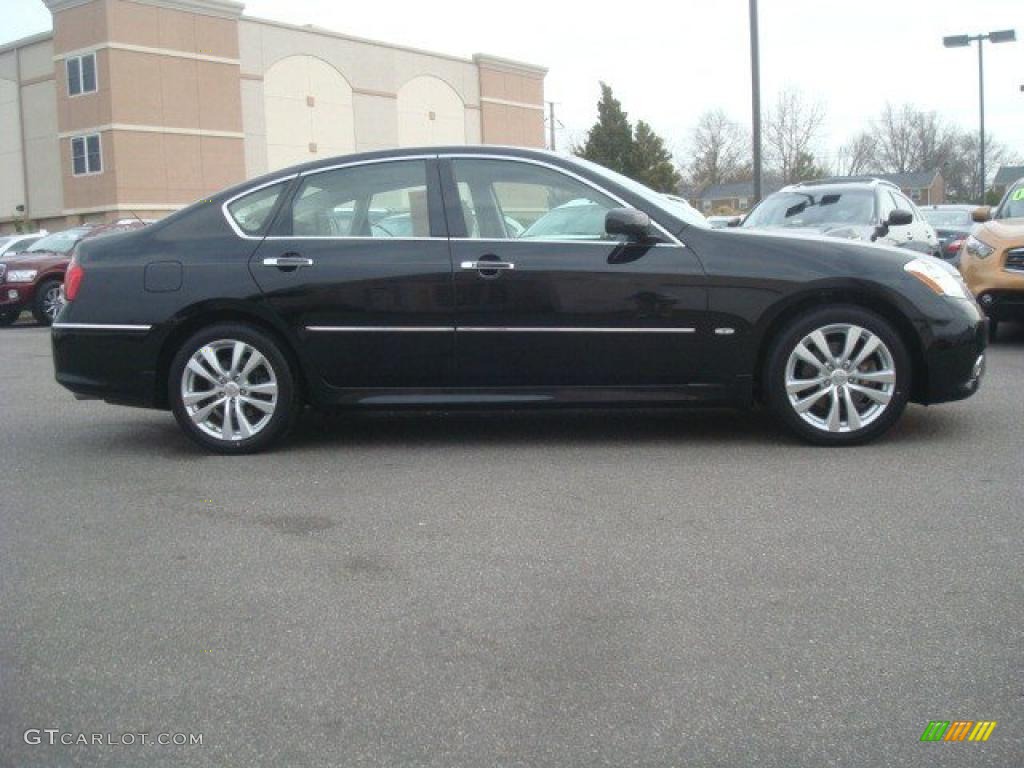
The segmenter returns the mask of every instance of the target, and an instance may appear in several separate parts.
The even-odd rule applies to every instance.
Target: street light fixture
[[[983,206],[985,202],[986,182],[985,151],[986,146],[985,139],[984,82],[983,57],[983,44],[985,40],[995,43],[1012,42],[1016,40],[1015,29],[994,31],[987,34],[947,36],[943,38],[943,45],[948,48],[968,47],[972,42],[977,41],[978,45],[979,80],[980,145],[980,202]]]

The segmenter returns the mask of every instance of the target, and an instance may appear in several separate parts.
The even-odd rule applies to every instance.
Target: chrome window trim
[[[506,238],[434,237],[407,237],[377,238],[369,236],[252,236],[243,232],[230,214],[228,207],[238,199],[276,184],[331,171],[368,165],[416,160],[445,159],[482,159],[524,163],[543,167],[565,175],[606,196],[625,207],[634,207],[617,195],[582,176],[553,164],[532,158],[480,153],[450,153],[446,154],[425,154],[351,161],[290,174],[248,189],[225,201],[222,205],[222,212],[229,225],[238,237],[245,240],[256,241],[310,240],[395,242],[438,241],[498,242],[503,243],[516,242],[546,244],[585,244],[607,246],[617,241],[542,239],[518,240]],[[681,241],[652,219],[654,225],[660,233],[671,242],[658,243],[653,247],[687,247]]]
[[[224,202],[221,207],[222,213],[227,222],[237,236],[245,240],[260,241],[266,238],[246,234],[238,225],[230,213],[229,206],[238,200],[251,194],[275,185],[291,181],[298,177],[299,173],[293,173],[289,175],[280,177],[254,187],[249,188],[233,196]]]
[[[580,175],[554,164],[532,158],[482,153],[451,153],[438,155],[439,159],[474,159],[497,160],[529,164],[546,168],[562,174],[573,179],[610,198],[623,207],[635,208],[619,196],[594,182]],[[686,247],[678,239],[652,218],[652,223],[671,242],[667,244],[679,247]],[[454,240],[474,240],[478,238],[450,238]],[[505,239],[501,242],[521,242],[514,239]],[[548,242],[539,240],[521,241],[524,242]],[[605,241],[589,241],[601,243]]]
[[[54,322],[50,328],[57,330],[92,330],[115,331],[146,332],[151,329],[152,325],[111,324]]]

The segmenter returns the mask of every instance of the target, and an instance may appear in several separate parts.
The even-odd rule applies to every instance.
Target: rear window
[[[70,229],[44,237],[28,248],[26,252],[53,252],[63,254],[70,252],[77,242],[91,230],[83,227]]]
[[[971,211],[933,209],[928,211],[927,209],[922,212],[929,223],[938,228],[949,227],[969,228],[972,224]]]
[[[232,219],[241,231],[247,235],[256,236],[261,235],[270,223],[270,218],[275,208],[277,202],[284,190],[287,182],[280,183],[257,190],[237,199],[228,205],[227,209]]]

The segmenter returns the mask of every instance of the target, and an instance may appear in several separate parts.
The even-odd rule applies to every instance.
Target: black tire
[[[168,385],[168,402],[181,429],[194,441],[211,452],[231,455],[248,454],[264,451],[287,434],[300,410],[294,373],[278,342],[270,335],[252,326],[239,323],[220,323],[201,330],[186,341],[177,352],[170,366]],[[260,367],[267,385],[272,381],[276,386],[276,401],[269,419],[252,437],[242,437],[237,411],[233,411],[228,421],[233,422],[232,436],[238,430],[239,436],[226,439],[215,436],[206,431],[212,425],[204,421],[206,429],[195,422],[189,412],[183,396],[186,368],[194,355],[201,354],[203,349],[214,350],[220,342],[240,342],[257,351],[265,359],[266,369]],[[192,381],[214,387],[224,385],[190,374]],[[236,388],[233,392],[237,407],[244,408],[242,395],[249,394],[243,389],[240,394]],[[220,416],[222,431],[224,405],[214,409],[210,416],[214,419]],[[220,360],[224,358],[230,348],[224,346],[216,352]],[[211,399],[203,402],[203,407],[222,396],[211,390]],[[260,413],[249,408],[249,413],[261,418]],[[229,361],[225,360],[222,367],[227,369]],[[209,372],[211,368],[207,364],[204,369]]]
[[[997,338],[999,325],[999,320],[993,318],[989,318],[989,325],[988,329],[990,342],[995,342]]]
[[[809,311],[790,322],[772,342],[763,374],[765,401],[778,421],[801,439],[816,445],[840,446],[860,444],[873,440],[889,429],[899,418],[908,402],[912,381],[911,361],[905,344],[898,333],[887,320],[873,312],[854,305],[837,305]],[[881,340],[891,357],[895,375],[888,401],[863,427],[851,429],[848,406],[842,399],[837,409],[837,415],[847,414],[847,423],[839,428],[847,431],[827,431],[826,426],[813,426],[796,409],[786,388],[787,365],[798,345],[816,330],[838,325],[851,325],[865,329]],[[851,389],[845,389],[855,398],[869,406],[869,401]],[[818,407],[823,408],[832,402],[830,394]],[[862,336],[855,350],[862,350],[866,339]],[[865,385],[861,382],[860,387],[882,387],[886,385]],[[855,374],[843,374],[844,381]],[[873,371],[865,370],[863,374],[868,375]],[[855,352],[850,357],[855,358],[859,355]]]
[[[0,327],[8,327],[14,324],[18,319],[20,315],[20,310],[12,310],[4,312],[0,312]]]
[[[51,316],[47,311],[53,292],[59,293],[62,284],[62,280],[58,279],[50,279],[42,281],[37,287],[31,310],[33,316],[37,323],[43,326],[51,326],[55,316]]]

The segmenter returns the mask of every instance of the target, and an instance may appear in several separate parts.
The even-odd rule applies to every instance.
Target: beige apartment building
[[[132,215],[155,219],[233,183],[292,164],[353,152],[404,146],[477,143],[544,147],[544,68],[482,54],[467,59],[361,39],[313,26],[298,26],[244,16],[242,3],[231,0],[43,0],[53,15],[53,31],[0,46],[0,232],[26,222],[52,230],[80,222],[109,221]]]

